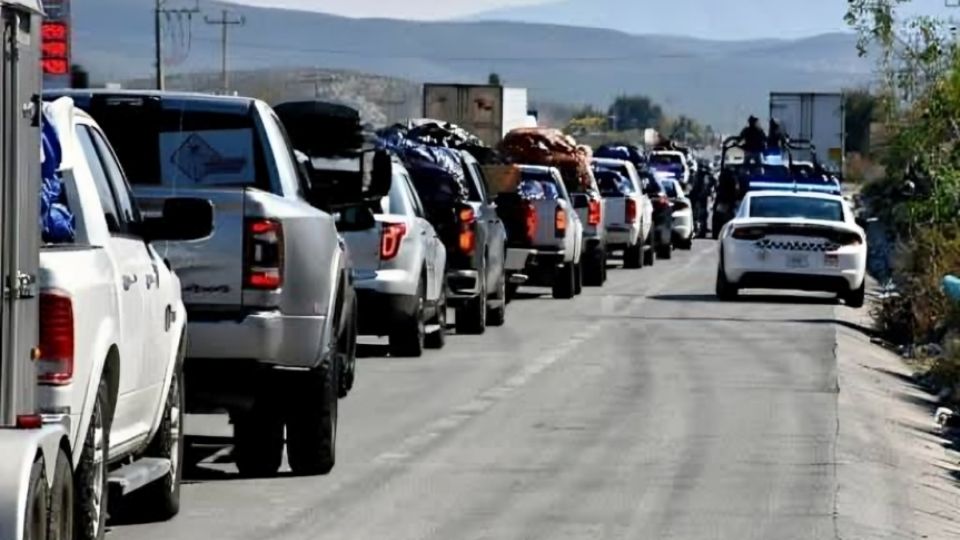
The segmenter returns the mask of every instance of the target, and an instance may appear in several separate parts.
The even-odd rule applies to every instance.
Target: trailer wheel
[[[159,429],[146,452],[147,456],[170,460],[170,471],[166,476],[144,487],[141,492],[134,495],[137,499],[140,507],[154,520],[167,520],[173,517],[179,512],[180,502],[180,490],[184,457],[184,432],[183,428],[185,404],[184,382],[182,360],[185,351],[184,344],[181,344],[175,373],[172,379]]]
[[[49,494],[47,482],[45,476],[43,459],[39,457],[34,461],[31,471],[24,520],[24,540],[48,540],[48,504]]]
[[[50,501],[48,519],[48,540],[74,540],[74,483],[72,463],[66,452],[61,448],[58,452],[52,490],[50,494]]]
[[[104,537],[108,498],[107,481],[107,469],[109,446],[109,422],[105,415],[108,399],[108,383],[105,378],[100,382],[87,432],[83,442],[80,459],[75,475],[76,507],[74,512],[75,518],[74,532],[76,540],[99,540]]]

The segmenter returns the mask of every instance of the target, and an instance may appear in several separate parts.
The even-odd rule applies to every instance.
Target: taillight
[[[402,241],[407,231],[405,223],[383,223],[381,231],[380,254],[380,258],[383,262],[394,258],[398,255]]]
[[[40,356],[38,362],[40,384],[58,386],[69,384],[72,380],[74,368],[74,317],[71,297],[64,292],[55,290],[42,291],[39,298],[39,342]]]
[[[567,216],[566,211],[562,207],[558,206],[555,211],[555,233],[556,237],[560,238],[565,237],[566,233],[567,223]]]
[[[632,224],[636,223],[638,214],[636,201],[633,199],[626,199],[625,204],[625,222],[628,224]]]
[[[244,282],[246,288],[261,290],[277,290],[283,285],[283,273],[284,253],[282,226],[279,221],[268,219],[247,219],[246,224],[245,273]]]
[[[653,204],[656,208],[661,209],[669,207],[670,203],[669,198],[665,194],[661,193],[657,198],[653,200]]]
[[[525,230],[527,239],[530,243],[534,242],[538,225],[538,218],[535,206],[528,201],[524,203],[525,221]]]
[[[764,237],[766,233],[763,228],[751,227],[741,227],[733,230],[732,235],[733,238],[741,240],[758,240]]]
[[[601,202],[595,199],[590,199],[588,206],[588,214],[587,219],[588,225],[592,226],[596,226],[600,224],[601,220]]]
[[[839,235],[838,239],[840,243],[845,246],[853,246],[860,245],[863,243],[863,239],[860,234],[854,233],[844,233]]]
[[[475,229],[476,221],[476,215],[472,207],[466,206],[458,209],[458,220],[460,228],[458,247],[464,255],[472,255],[476,247],[476,233]]]
[[[674,201],[673,205],[675,210],[682,210],[687,209],[689,208],[689,204],[684,200],[679,199]]]

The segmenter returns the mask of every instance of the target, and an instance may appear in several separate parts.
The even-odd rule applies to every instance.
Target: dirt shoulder
[[[867,309],[854,310],[839,305],[835,310],[838,322],[836,354],[839,386],[836,458],[837,474],[836,522],[838,539],[939,539],[960,538],[960,454],[948,439],[941,435],[933,419],[936,406],[933,396],[914,382],[910,370],[898,355],[872,343],[862,329],[870,325]]]

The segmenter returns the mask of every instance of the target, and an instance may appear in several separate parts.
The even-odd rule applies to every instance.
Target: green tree
[[[620,131],[660,126],[664,119],[664,113],[661,107],[650,98],[642,95],[623,95],[618,97],[609,108],[608,115],[615,118],[615,128]]]
[[[488,79],[488,84],[498,86],[502,86],[501,76],[497,73],[494,72],[489,74]]]
[[[857,152],[861,154],[868,154],[870,145],[870,129],[875,117],[878,106],[878,98],[865,89],[857,89],[845,93],[846,152]]]

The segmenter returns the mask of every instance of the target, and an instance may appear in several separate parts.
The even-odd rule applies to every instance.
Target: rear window
[[[635,193],[633,183],[621,173],[611,170],[600,170],[596,172],[596,177],[602,197],[625,197]]]
[[[662,165],[683,165],[683,160],[681,156],[673,154],[652,154],[648,161],[651,166]]]
[[[560,198],[560,192],[556,180],[551,174],[528,171],[523,171],[518,191],[524,198],[531,199],[541,199],[556,200]]]
[[[668,198],[674,199],[678,197],[678,190],[676,181],[671,180],[663,180],[662,183],[665,192]]]
[[[376,214],[386,214],[407,215],[413,213],[408,201],[409,193],[407,190],[407,180],[405,176],[398,174],[394,174],[390,190],[387,196],[382,199],[379,211],[374,210]]]
[[[784,196],[765,196],[751,198],[749,211],[750,217],[759,218],[799,218],[832,221],[844,221],[844,216],[842,204],[835,200],[806,197]]]
[[[270,180],[264,164],[261,138],[253,115],[249,109],[221,110],[181,109],[168,108],[148,99],[134,98],[117,99],[93,104],[91,112],[106,133],[112,144],[131,184],[138,185],[191,187],[254,186],[269,189]]]

